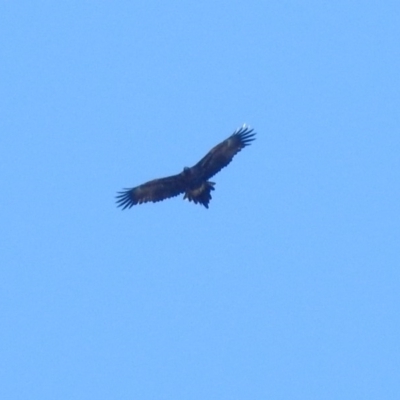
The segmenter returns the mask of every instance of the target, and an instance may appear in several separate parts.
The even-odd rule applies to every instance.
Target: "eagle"
[[[135,205],[148,202],[157,202],[185,193],[183,198],[198,204],[202,205],[208,209],[211,198],[211,191],[215,190],[215,183],[208,180],[231,162],[234,156],[253,141],[256,133],[249,127],[244,125],[235,131],[232,135],[214,147],[196,164],[192,167],[185,167],[181,173],[171,176],[152,180],[132,188],[127,188],[117,193],[116,200],[117,206],[123,209],[130,208]]]

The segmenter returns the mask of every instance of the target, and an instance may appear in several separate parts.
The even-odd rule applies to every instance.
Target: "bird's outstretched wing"
[[[213,176],[230,163],[235,155],[254,140],[255,133],[249,127],[244,125],[233,133],[232,135],[222,142],[217,145],[209,151],[207,155],[202,158],[193,168],[197,173],[201,173],[203,179],[207,180]]]
[[[130,208],[134,205],[149,202],[157,202],[169,198],[174,197],[184,192],[185,192],[186,186],[185,181],[180,174],[172,176],[153,180],[133,188],[125,189],[117,194],[117,205],[123,209]]]

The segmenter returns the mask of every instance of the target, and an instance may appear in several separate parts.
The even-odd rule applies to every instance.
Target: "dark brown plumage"
[[[244,125],[235,131],[232,135],[209,151],[197,164],[190,168],[186,167],[180,174],[150,181],[136,187],[118,192],[117,199],[117,205],[123,209],[130,208],[134,205],[149,202],[157,202],[184,193],[184,199],[201,204],[207,208],[211,199],[211,191],[213,191],[215,183],[208,180],[231,162],[235,155],[254,140],[255,133],[248,127]]]

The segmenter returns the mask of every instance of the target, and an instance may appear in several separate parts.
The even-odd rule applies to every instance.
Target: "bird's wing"
[[[255,134],[252,129],[246,126],[243,126],[238,129],[228,138],[211,149],[206,156],[201,159],[193,168],[197,173],[202,173],[202,178],[206,180],[210,178],[220,171],[221,169],[225,167],[232,161],[233,157],[245,147],[249,145],[254,139]]]
[[[149,202],[157,202],[169,198],[174,197],[184,192],[186,187],[185,182],[180,174],[172,176],[153,180],[133,188],[123,190],[116,195],[117,201],[117,205],[123,209],[130,208],[134,205]]]

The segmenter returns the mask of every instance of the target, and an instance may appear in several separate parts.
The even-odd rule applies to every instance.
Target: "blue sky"
[[[393,1],[271,1],[145,2],[3,2],[0,6],[0,112],[0,178],[3,186],[0,240],[0,398],[11,399],[398,399],[400,394],[400,224],[399,209],[400,187],[400,3]],[[121,211],[115,207],[115,192],[158,177],[174,174],[193,164],[245,122],[257,130],[257,140],[237,156],[232,164],[215,177],[216,189],[208,210],[178,198]]]

